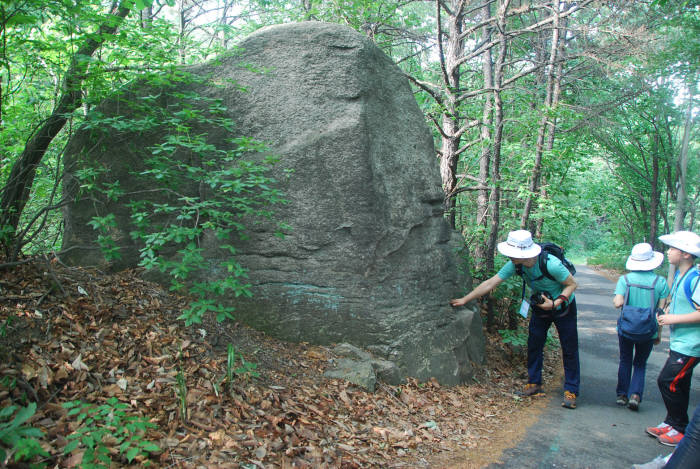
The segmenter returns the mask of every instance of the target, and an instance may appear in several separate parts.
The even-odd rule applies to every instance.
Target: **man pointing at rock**
[[[482,282],[464,297],[451,300],[451,306],[462,306],[487,294],[516,273],[522,276],[540,304],[531,305],[532,313],[530,318],[527,353],[528,383],[521,394],[531,396],[542,393],[542,377],[543,353],[548,331],[553,322],[557,330],[562,350],[565,377],[563,406],[572,409],[576,408],[576,400],[579,393],[580,375],[577,324],[577,310],[574,295],[577,284],[570,272],[556,256],[543,253],[540,246],[533,242],[531,233],[525,230],[511,231],[506,241],[499,243],[497,247],[499,252],[510,259],[494,276]],[[539,255],[544,256],[546,274],[541,269],[538,260]],[[524,300],[524,310],[528,309]]]

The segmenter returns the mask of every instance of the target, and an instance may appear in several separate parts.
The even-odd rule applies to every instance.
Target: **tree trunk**
[[[494,271],[494,254],[500,229],[500,161],[504,122],[504,115],[501,88],[503,77],[503,73],[507,50],[506,25],[506,12],[511,0],[504,0],[498,8],[498,52],[494,72],[493,102],[494,108],[494,130],[491,169],[492,169],[491,178],[492,186],[490,196],[490,210],[491,214],[490,229],[486,250],[485,268],[489,271]],[[487,317],[487,327],[492,328],[495,322],[494,317]]]
[[[687,197],[686,190],[686,182],[688,159],[688,152],[689,140],[693,124],[693,117],[692,113],[694,98],[694,92],[698,83],[694,81],[689,88],[690,93],[686,115],[682,144],[679,158],[678,173],[678,188],[676,210],[674,221],[674,231],[678,231],[683,229],[683,224],[686,213],[686,201]],[[669,285],[671,285],[675,271],[675,266],[670,264],[668,276]]]
[[[114,19],[108,19],[99,28],[97,34],[89,36],[74,56],[64,79],[62,95],[52,113],[36,131],[27,143],[21,155],[13,165],[6,185],[3,189],[0,204],[0,225],[5,233],[2,243],[10,262],[16,260],[21,246],[21,240],[16,236],[22,213],[28,201],[38,166],[52,141],[63,128],[70,114],[80,107],[82,100],[82,83],[89,65],[87,57],[91,57],[107,38],[114,34],[120,24],[131,10],[123,5],[129,1],[119,4],[114,2],[110,11]]]
[[[489,193],[488,184],[491,161],[491,137],[493,102],[492,94],[486,94],[484,104],[480,134],[482,148],[479,163],[479,171],[478,182],[480,187],[477,196],[477,217],[476,224],[482,228],[484,233],[487,233],[488,223],[487,215],[489,211]],[[482,56],[482,70],[484,78],[483,88],[488,89],[493,88],[493,62],[490,48]],[[474,249],[475,270],[481,270],[486,256],[485,244],[478,242]],[[490,4],[488,3],[483,7],[484,21],[488,20],[491,16]],[[484,41],[490,41],[491,35],[491,26],[484,26]]]
[[[445,198],[445,208],[450,224],[454,229],[456,219],[455,206],[455,190],[457,186],[456,178],[460,137],[458,133],[460,122],[456,93],[458,93],[460,81],[460,68],[458,62],[464,51],[464,40],[461,36],[463,29],[464,16],[463,11],[463,0],[452,0],[450,7],[451,13],[448,17],[447,46],[444,52],[440,57],[445,81],[445,95],[444,100],[445,110],[442,115],[442,141],[440,159],[440,170]],[[440,12],[440,3],[438,0],[437,4],[438,16]],[[442,44],[442,37],[438,38]]]
[[[546,70],[547,70],[544,103],[544,111],[540,120],[535,148],[535,158],[528,189],[528,193],[521,216],[520,229],[528,229],[528,223],[535,197],[539,190],[540,179],[542,171],[542,159],[544,152],[547,134],[554,135],[553,124],[549,117],[549,112],[552,107],[554,90],[554,80],[557,55],[559,48],[559,36],[560,32],[559,27],[560,18],[559,13],[560,9],[559,0],[555,0],[553,5],[554,17],[552,28],[552,32],[550,52]]]

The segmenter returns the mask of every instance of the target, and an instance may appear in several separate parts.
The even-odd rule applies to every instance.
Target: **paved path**
[[[547,397],[548,405],[538,422],[528,429],[526,437],[514,447],[504,453],[501,464],[491,464],[488,468],[515,468],[602,469],[631,468],[632,464],[650,461],[658,455],[666,455],[673,449],[660,444],[644,432],[645,427],[659,424],[665,416],[665,409],[655,381],[668,355],[668,330],[664,331],[661,344],[655,347],[648,362],[644,400],[637,413],[615,404],[615,392],[619,354],[616,328],[617,310],[612,307],[614,283],[585,266],[577,266],[576,278],[579,286],[576,292],[581,369],[581,392],[576,410],[561,408],[561,390]],[[700,403],[700,369],[696,369],[693,381],[689,413]]]

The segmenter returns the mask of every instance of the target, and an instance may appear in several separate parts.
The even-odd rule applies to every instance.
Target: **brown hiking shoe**
[[[518,395],[527,397],[532,396],[536,396],[544,394],[541,384],[532,383],[528,383],[523,390],[517,393]]]
[[[564,394],[564,401],[562,402],[562,406],[566,408],[573,409],[577,408],[576,407],[576,400],[577,396],[573,393],[569,391],[565,391]]]

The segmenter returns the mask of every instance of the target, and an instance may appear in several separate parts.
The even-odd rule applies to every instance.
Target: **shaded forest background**
[[[436,162],[442,175],[446,215],[465,236],[477,276],[489,275],[494,267],[494,243],[511,228],[530,228],[537,238],[557,241],[568,247],[569,254],[620,261],[632,243],[645,240],[657,245],[657,236],[672,229],[697,227],[698,171],[695,95],[697,88],[698,40],[698,2],[638,1],[386,1],[319,2],[147,0],[115,1],[4,1],[0,10],[1,51],[0,136],[2,143],[0,237],[7,259],[61,249],[62,151],[68,138],[97,103],[137,78],[156,72],[167,73],[177,66],[209,60],[236,47],[237,41],[264,25],[313,19],[347,24],[375,41],[406,73],[435,136]]]
[[[406,74],[435,137],[435,168],[440,171],[445,198],[445,216],[465,237],[472,274],[477,280],[491,276],[496,268],[495,245],[509,229],[529,228],[538,239],[559,242],[576,261],[620,268],[632,245],[645,240],[659,248],[658,235],[680,229],[698,230],[700,196],[696,97],[700,51],[700,7],[697,1],[492,0],[477,1],[349,0],[345,1],[209,0],[10,0],[0,3],[0,239],[4,269],[34,258],[48,258],[61,251],[64,168],[63,150],[74,131],[82,126],[146,129],[152,123],[102,119],[90,110],[136,80],[161,80],[177,92],[177,83],[188,79],[179,66],[211,60],[234,51],[238,41],[265,25],[308,20],[344,23],[368,37],[384,50]],[[205,229],[225,234],[241,229],[233,217],[201,201],[186,201],[182,206],[161,208],[180,214],[180,226],[149,226],[147,206],[133,206],[141,230],[133,235],[145,243],[141,266],[170,274],[173,289],[195,296],[181,317],[191,325],[211,313],[221,320],[235,316],[210,298],[222,293],[246,294],[245,269],[232,258],[224,262],[233,275],[228,284],[186,286],[186,278],[199,262],[196,241]],[[185,103],[170,120],[161,145],[151,149],[149,177],[166,185],[176,179],[205,177],[197,168],[168,168],[168,152],[177,147],[201,152],[204,162],[217,152],[188,136],[190,109]],[[283,194],[258,190],[274,182],[263,167],[242,166],[245,171],[218,166],[212,188],[229,187],[232,180],[251,181],[237,197],[244,210],[274,218],[274,204],[283,202]],[[92,221],[107,260],[119,255],[119,248],[109,237],[109,213]],[[79,176],[83,191],[98,190],[123,197],[119,187],[95,187],[100,168],[88,168]],[[263,149],[264,143],[242,140],[227,158],[234,161],[247,151]],[[496,297],[487,306],[489,327],[513,317],[494,307]],[[157,254],[168,243],[177,245],[183,262],[166,261]],[[211,103],[211,116],[198,118],[214,119],[217,103]],[[200,98],[186,95],[181,102]]]

